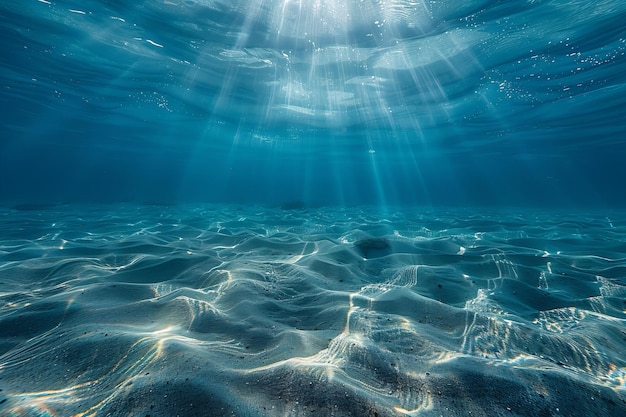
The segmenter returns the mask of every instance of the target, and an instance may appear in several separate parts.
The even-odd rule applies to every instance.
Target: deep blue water
[[[626,140],[626,3],[622,0],[279,0],[2,0],[0,8],[0,417],[184,416],[521,417],[626,416]]]
[[[626,173],[624,158],[626,75],[626,5],[621,0],[585,1],[332,1],[176,1],[170,2],[5,0],[1,5],[0,182],[1,199],[10,202],[238,202],[283,204],[296,201],[308,205],[376,204],[550,206],[624,206],[626,194],[620,192]]]

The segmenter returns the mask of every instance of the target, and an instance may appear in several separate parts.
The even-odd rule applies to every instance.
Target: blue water
[[[626,416],[626,169],[626,2],[619,0],[484,0],[462,1],[338,0],[198,0],[136,1],[2,0],[0,10],[0,416],[467,416]]]
[[[246,202],[280,204],[296,201],[309,205],[375,204],[559,206],[565,205],[624,206],[626,196],[620,191],[626,172],[624,157],[626,77],[626,6],[621,0],[589,1],[474,1],[470,2],[342,1],[270,1],[90,2],[6,1],[0,6],[1,30],[1,198],[12,202]]]

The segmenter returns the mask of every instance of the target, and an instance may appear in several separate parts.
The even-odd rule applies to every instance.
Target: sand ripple
[[[626,415],[626,219],[604,213],[499,212],[402,210],[382,213],[366,209],[281,210],[272,208],[224,206],[168,207],[130,206],[84,207],[56,206],[27,211],[0,209],[0,416],[45,416],[140,415],[161,416],[243,416],[306,415],[365,416]]]

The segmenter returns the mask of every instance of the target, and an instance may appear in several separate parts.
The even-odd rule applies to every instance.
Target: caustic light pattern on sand
[[[65,206],[33,211],[4,210],[1,214],[0,273],[2,284],[0,319],[0,416],[87,416],[124,415],[249,416],[304,415],[373,416],[614,415],[625,414],[626,285],[623,272],[626,267],[625,218],[594,215],[565,217],[560,213],[526,213],[406,212],[380,213],[363,209],[285,210],[257,207],[208,206],[189,208],[142,206],[78,209]]]

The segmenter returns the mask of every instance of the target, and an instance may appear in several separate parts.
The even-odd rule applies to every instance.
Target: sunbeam
[[[621,191],[626,180],[626,62],[625,1],[489,0],[103,0],[4,0],[0,2],[0,290],[0,417],[201,416],[205,417],[404,416],[626,416],[626,193]]]

